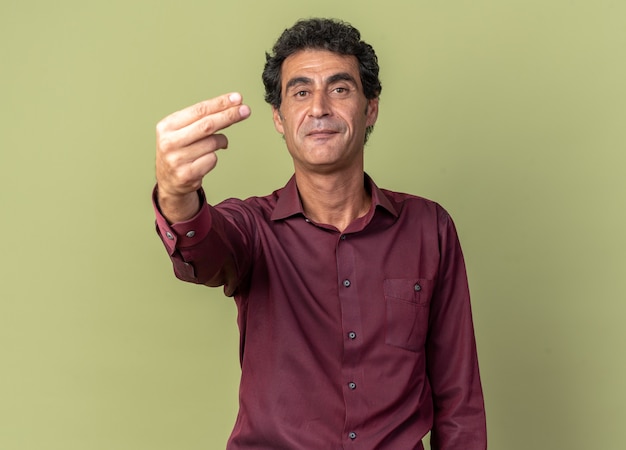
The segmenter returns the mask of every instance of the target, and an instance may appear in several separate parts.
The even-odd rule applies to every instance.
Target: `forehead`
[[[285,59],[282,65],[281,71],[283,88],[290,79],[298,77],[305,77],[313,79],[317,78],[324,79],[339,73],[349,73],[360,84],[358,61],[356,57],[352,55],[343,55],[325,50],[308,49],[298,51]]]

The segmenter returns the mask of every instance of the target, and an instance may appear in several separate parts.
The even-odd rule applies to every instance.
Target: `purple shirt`
[[[352,222],[344,232],[309,220],[303,212],[295,180],[268,196],[243,200],[229,199],[214,207],[207,205],[201,191],[201,211],[191,220],[170,226],[156,208],[157,228],[171,258],[177,278],[211,286],[223,285],[226,295],[234,296],[238,311],[241,368],[240,409],[227,449],[423,449],[421,439],[432,427],[431,446],[438,450],[486,450],[486,424],[464,260],[453,222],[442,206],[423,198],[379,189],[367,175],[366,184],[373,202],[368,214]]]

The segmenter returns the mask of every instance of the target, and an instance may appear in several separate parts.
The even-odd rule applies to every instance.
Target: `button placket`
[[[362,395],[366,394],[358,388],[362,383],[361,366],[362,362],[361,353],[361,339],[356,339],[362,332],[361,304],[359,288],[358,267],[355,263],[355,240],[345,238],[341,234],[336,242],[336,255],[338,282],[338,292],[341,311],[341,326],[345,330],[344,349],[342,363],[343,392],[345,403],[345,412],[344,435],[347,441],[352,441],[356,439],[358,429],[363,420],[362,413],[365,400]]]

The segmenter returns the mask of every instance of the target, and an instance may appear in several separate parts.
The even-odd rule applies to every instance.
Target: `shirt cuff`
[[[152,201],[156,219],[156,229],[168,251],[170,256],[178,249],[191,247],[199,243],[206,237],[210,230],[212,221],[205,194],[201,187],[198,192],[201,207],[196,215],[190,219],[186,221],[170,224],[160,211],[157,199],[157,186],[155,186],[152,196]]]

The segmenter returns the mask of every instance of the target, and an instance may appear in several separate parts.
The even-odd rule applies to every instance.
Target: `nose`
[[[317,92],[311,96],[311,102],[310,106],[309,115],[312,117],[318,118],[330,115],[331,113],[330,102],[326,94],[322,92]]]

